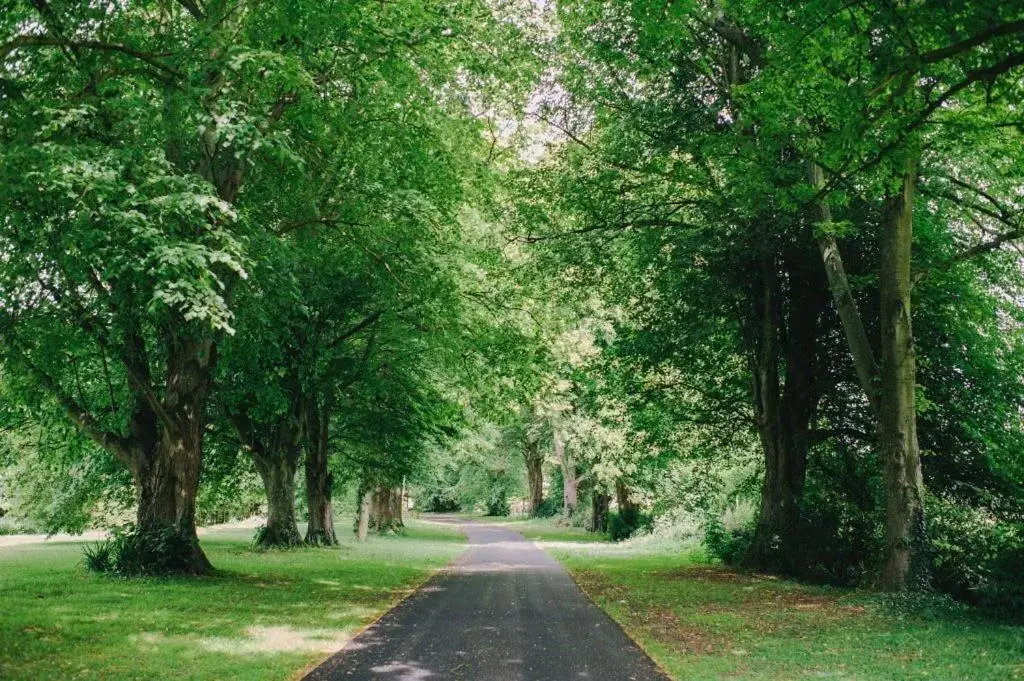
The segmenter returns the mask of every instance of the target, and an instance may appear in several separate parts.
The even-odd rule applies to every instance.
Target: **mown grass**
[[[252,680],[292,678],[344,645],[348,638],[462,551],[463,536],[454,528],[411,520],[405,536],[371,537],[364,545],[351,540],[351,522],[341,519],[337,528],[343,545],[336,549],[303,549],[257,553],[251,550],[252,530],[225,530],[206,534],[201,543],[219,572],[205,578],[121,579],[91,575],[82,566],[82,543],[34,544],[0,548],[0,679],[229,679]]]
[[[582,528],[574,527],[558,523],[549,518],[535,518],[521,517],[495,518],[476,515],[470,517],[485,523],[509,528],[521,534],[528,540],[542,543],[551,542],[579,542],[583,543],[608,542],[608,537],[603,534],[591,533]]]
[[[799,679],[838,679],[863,681],[917,679],[992,681],[1024,678],[1024,627],[988,620],[968,612],[927,618],[917,615],[897,615],[880,605],[878,597],[862,592],[812,587],[769,577],[739,573],[705,562],[699,550],[650,545],[632,549],[628,544],[605,547],[560,547],[554,551],[584,591],[626,629],[673,678],[694,681],[725,679],[788,681]]]

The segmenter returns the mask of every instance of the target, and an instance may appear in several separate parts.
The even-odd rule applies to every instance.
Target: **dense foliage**
[[[1024,271],[1017,242],[1024,237],[1024,130],[1018,109],[1024,89],[1024,15],[1017,3],[568,0],[557,2],[248,3],[156,0],[135,4],[16,2],[0,19],[0,390],[0,506],[19,522],[52,531],[134,522],[134,529],[89,559],[122,572],[155,572],[164,563],[146,547],[170,546],[175,570],[206,571],[195,524],[261,513],[260,546],[333,545],[335,496],[357,509],[356,532],[401,530],[403,509],[551,515],[620,540],[645,531],[699,535],[721,560],[817,581],[948,592],[958,598],[1020,609],[1024,534]]]

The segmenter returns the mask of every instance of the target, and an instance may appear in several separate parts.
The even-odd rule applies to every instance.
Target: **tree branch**
[[[168,55],[162,54],[146,53],[127,46],[91,40],[69,40],[48,35],[25,35],[16,38],[0,46],[0,59],[5,58],[12,52],[22,47],[42,47],[49,46],[64,47],[74,49],[87,49],[125,54],[148,64],[169,74],[180,77],[182,73],[160,61],[158,57]]]
[[[1024,32],[1024,19],[1011,22],[990,26],[984,30],[968,38],[939,49],[922,54],[914,60],[917,66],[934,63],[952,57],[981,45],[995,38]]]
[[[31,361],[26,352],[22,348],[17,348],[18,355],[43,387],[53,396],[71,419],[83,433],[124,464],[130,467],[135,463],[134,449],[128,439],[118,434],[104,430],[97,420],[78,402],[64,391],[55,379]]]

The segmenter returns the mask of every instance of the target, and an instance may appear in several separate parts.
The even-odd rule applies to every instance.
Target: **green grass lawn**
[[[1024,628],[964,613],[926,619],[918,616],[897,617],[879,605],[878,597],[862,592],[810,587],[768,577],[742,574],[702,562],[699,550],[640,544],[638,549],[626,544],[604,547],[560,547],[554,551],[586,593],[624,627],[674,678],[689,681],[728,679],[788,681],[799,679],[883,680],[928,679],[987,681],[1024,679]]]
[[[494,518],[475,515],[471,518],[484,523],[506,527],[520,533],[528,540],[543,543],[573,542],[592,543],[609,541],[606,535],[588,532],[581,528],[556,524],[552,519],[520,517],[502,518]]]
[[[252,530],[221,530],[204,536],[201,543],[219,573],[207,578],[121,579],[92,575],[83,568],[81,543],[33,544],[0,548],[0,679],[231,679],[244,680],[293,678],[344,645],[347,639],[462,551],[463,536],[454,528],[412,520],[404,536],[372,537],[363,545],[351,540],[351,520],[339,519],[338,533],[343,543],[338,549],[303,549],[258,553],[251,550]]]

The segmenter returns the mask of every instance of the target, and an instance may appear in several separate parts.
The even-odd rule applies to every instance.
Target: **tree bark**
[[[373,500],[373,491],[368,488],[361,494],[356,530],[357,539],[360,541],[365,541],[368,534],[370,513]]]
[[[830,231],[821,230],[817,240],[826,275],[838,315],[842,324],[858,378],[871,406],[878,413],[877,382],[878,371],[873,351],[858,308],[852,293],[839,248],[834,235]],[[812,161],[808,166],[809,181],[817,190],[822,190],[825,185],[822,169]],[[815,205],[819,222],[832,223],[831,209],[826,199],[822,198]]]
[[[556,428],[554,434],[554,453],[556,458],[561,464],[563,476],[563,509],[566,517],[571,517],[575,512],[578,505],[578,482],[575,471],[575,465],[561,433]]]
[[[299,456],[297,446],[289,452],[271,452],[269,456],[254,456],[255,463],[265,488],[268,509],[266,526],[258,536],[258,544],[262,547],[288,547],[302,544],[302,538],[297,527],[295,508],[295,477],[297,470]]]
[[[399,531],[404,527],[401,510],[401,493],[400,488],[386,485],[379,485],[373,490],[369,521],[370,530],[379,534],[385,534]]]
[[[330,412],[329,407],[321,410],[315,398],[307,401],[305,412],[306,422],[306,450],[305,473],[308,514],[308,522],[305,540],[308,544],[322,546],[331,546],[339,544],[334,527],[332,499],[332,477],[328,467]]]
[[[543,467],[544,457],[540,450],[538,439],[528,436],[524,452],[529,488],[528,511],[531,516],[536,514],[543,502]]]
[[[621,513],[637,509],[637,505],[630,498],[628,487],[621,481],[617,481],[615,487],[615,498],[619,513]]]
[[[290,393],[291,405],[288,413],[277,418],[271,423],[254,423],[243,405],[227,415],[240,440],[250,454],[264,485],[267,504],[267,524],[257,535],[257,544],[263,547],[288,547],[302,544],[302,539],[297,527],[295,507],[295,478],[301,455],[301,443],[305,432],[304,405],[297,372],[293,372],[290,378],[291,382]]]
[[[880,354],[882,371],[880,377],[878,433],[880,454],[887,499],[884,563],[879,578],[879,588],[892,591],[928,586],[927,547],[923,501],[924,491],[917,434],[915,397],[916,367],[911,318],[910,273],[913,224],[913,208],[916,180],[916,160],[907,163],[900,190],[887,200],[883,213],[880,256]]]
[[[765,463],[760,509],[754,539],[743,561],[749,566],[764,570],[794,571],[800,556],[798,527],[810,440],[811,424],[818,399],[815,381],[815,372],[818,349],[818,322],[827,299],[822,280],[804,253],[794,253],[784,261],[787,275],[788,293],[780,285],[774,257],[766,256],[758,284],[759,292],[755,312],[752,364],[755,419]],[[782,386],[779,362],[785,354],[785,382]],[[785,348],[780,348],[780,338],[785,338]]]
[[[886,496],[885,551],[878,581],[879,588],[890,591],[927,587],[931,581],[927,562],[928,540],[925,526],[923,500],[924,493],[920,454],[917,438],[915,393],[916,365],[911,319],[911,250],[913,234],[913,209],[917,171],[917,156],[911,154],[902,173],[899,191],[887,198],[884,204],[880,237],[879,285],[880,295],[880,366],[876,363],[855,302],[849,294],[849,287],[835,240],[820,240],[822,255],[860,381],[876,416],[878,444]],[[812,185],[823,187],[820,168],[811,163],[810,174]],[[823,221],[831,220],[827,203],[822,199],[818,207]]]
[[[607,521],[611,497],[604,492],[594,489],[592,497],[592,513],[589,531],[602,533],[607,531]]]
[[[161,531],[169,528],[189,541],[190,553],[185,559],[189,572],[199,574],[210,572],[212,567],[199,545],[195,522],[195,504],[199,481],[206,420],[205,411],[210,382],[210,370],[216,355],[212,340],[198,341],[177,335],[172,337],[168,350],[166,389],[162,401],[141,395],[145,386],[136,385],[136,413],[129,430],[138,448],[131,467],[138,495],[137,526],[140,531]]]

